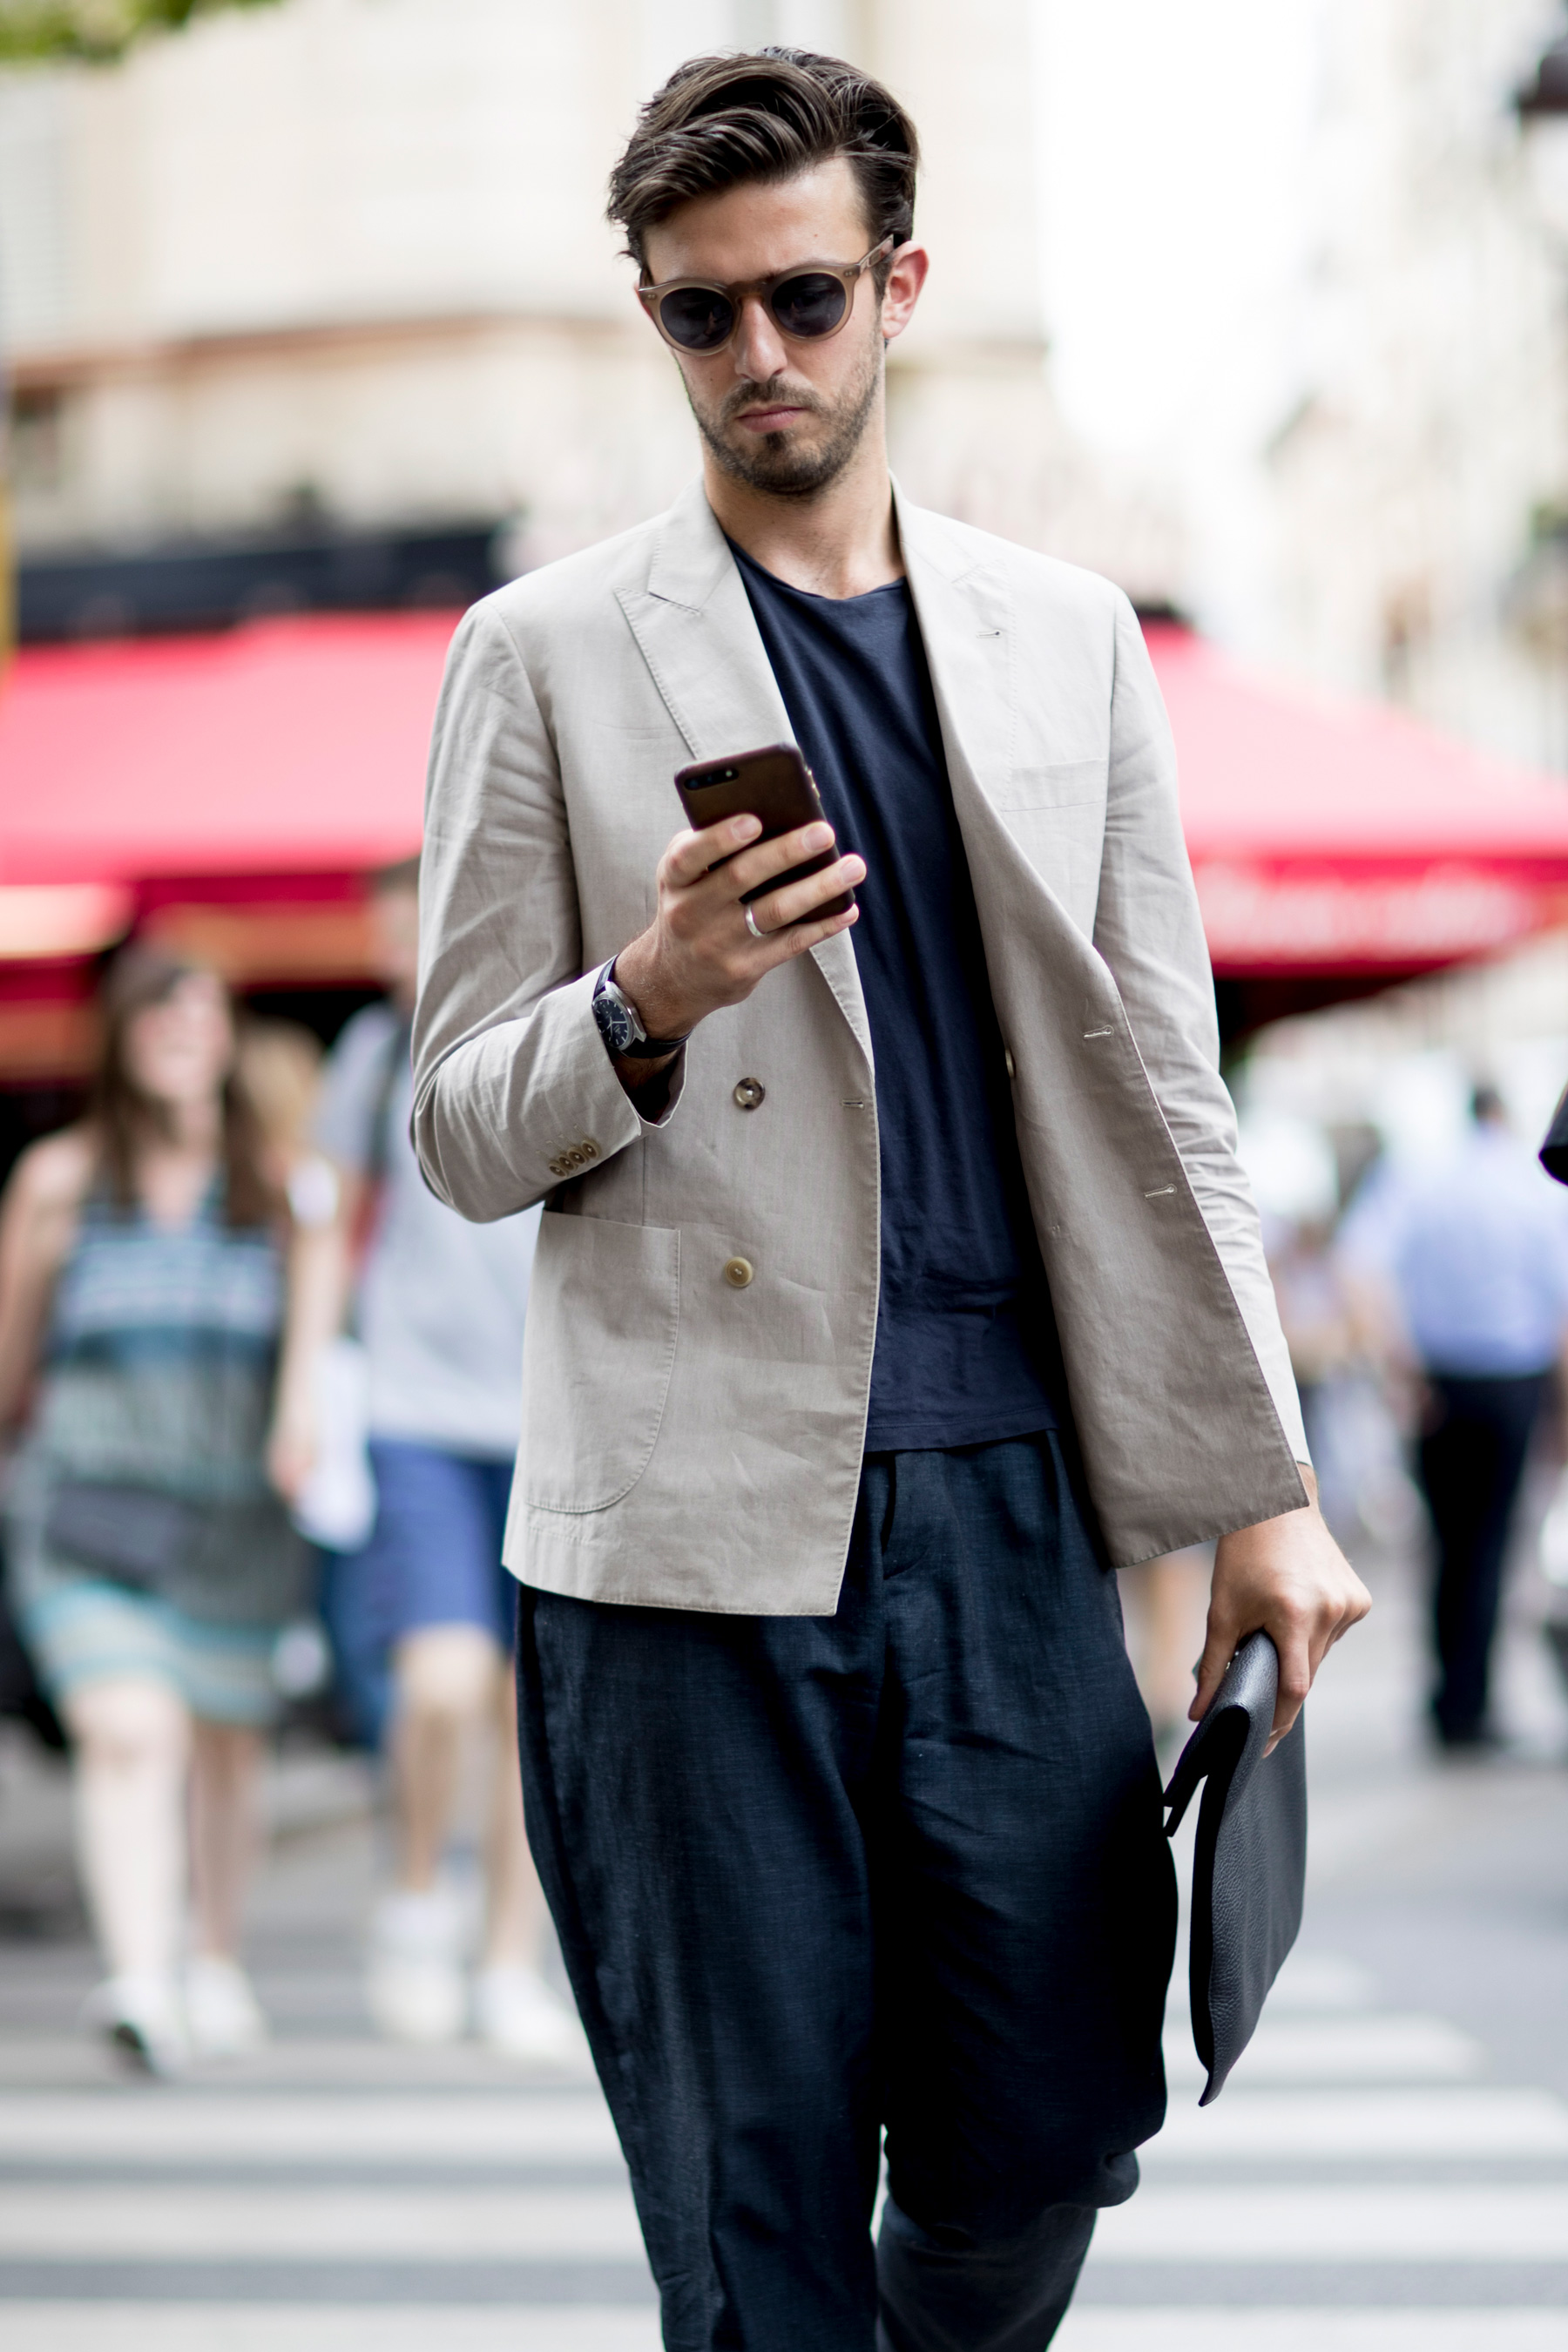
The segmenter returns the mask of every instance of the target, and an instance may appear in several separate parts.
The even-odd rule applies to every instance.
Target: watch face
[[[602,1034],[612,1053],[625,1054],[628,1046],[636,1042],[637,1033],[629,1010],[617,992],[607,985],[594,1000],[594,1011]]]

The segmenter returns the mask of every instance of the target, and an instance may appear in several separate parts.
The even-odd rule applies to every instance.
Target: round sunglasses
[[[810,262],[767,278],[728,285],[699,279],[679,278],[637,288],[638,297],[665,340],[676,350],[708,356],[723,349],[737,331],[744,302],[752,297],[762,300],[781,333],[796,340],[823,340],[838,331],[849,315],[857,279],[889,252],[896,240],[889,235],[853,266]]]

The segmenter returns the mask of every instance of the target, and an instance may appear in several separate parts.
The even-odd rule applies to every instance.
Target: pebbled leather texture
[[[1190,1949],[1191,2013],[1194,2044],[1208,2078],[1199,2105],[1212,2103],[1255,2032],[1268,1993],[1300,1930],[1303,1906],[1307,1834],[1304,1713],[1270,1757],[1264,1756],[1272,1724],[1279,1667],[1269,1635],[1258,1631],[1237,1650],[1205,1715],[1183,1751],[1165,1793],[1167,1835],[1173,1835],[1201,1780],[1205,1784],[1195,1843]]]

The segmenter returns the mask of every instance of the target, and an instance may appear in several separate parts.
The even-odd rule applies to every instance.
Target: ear
[[[884,341],[890,341],[904,331],[913,313],[929,270],[929,255],[923,247],[911,241],[898,248],[893,257],[881,307],[881,331]]]

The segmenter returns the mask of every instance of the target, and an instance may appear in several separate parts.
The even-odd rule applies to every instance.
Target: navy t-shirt
[[[881,1181],[881,1288],[866,1450],[943,1448],[1001,1440],[1057,1424],[1066,1410],[1055,1322],[1023,1179],[1003,1045],[992,1001],[972,882],[952,803],[927,662],[908,584],[900,581],[845,601],[798,592],[734,549],[737,562],[795,733],[844,850],[857,850],[868,865],[852,938],[876,1057]]]

